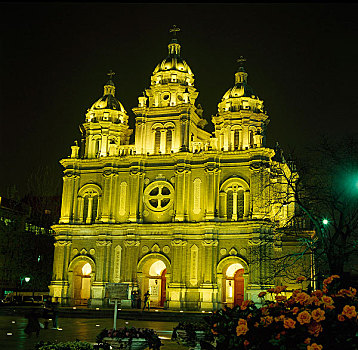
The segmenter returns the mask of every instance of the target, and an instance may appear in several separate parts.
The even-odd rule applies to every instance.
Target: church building
[[[247,299],[258,300],[257,294],[280,281],[274,278],[275,257],[299,248],[297,242],[279,233],[293,216],[296,207],[293,202],[283,202],[277,191],[290,191],[285,181],[292,174],[287,164],[272,149],[265,146],[265,136],[269,119],[262,101],[248,84],[248,75],[244,68],[244,59],[240,59],[233,83],[219,102],[217,114],[211,118],[215,129],[212,134],[204,129],[207,122],[203,117],[203,111],[196,101],[198,93],[195,87],[193,71],[182,57],[180,45],[176,35],[178,28],[174,27],[168,49],[168,56],[155,67],[150,79],[150,85],[138,99],[138,105],[132,109],[135,115],[134,143],[129,143],[133,130],[129,127],[126,109],[116,97],[113,72],[104,87],[103,95],[87,111],[81,129],[83,140],[82,149],[75,143],[69,157],[60,161],[64,169],[61,215],[59,223],[53,226],[56,238],[54,264],[50,292],[63,305],[87,305],[91,307],[107,306],[106,284],[111,283],[128,284],[128,295],[122,302],[122,307],[130,307],[131,292],[137,290],[142,299],[147,289],[151,295],[151,306],[177,310],[215,310],[225,306],[236,305]]]

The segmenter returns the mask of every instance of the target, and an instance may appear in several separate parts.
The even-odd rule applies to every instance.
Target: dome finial
[[[104,95],[108,95],[109,94],[114,96],[115,92],[115,86],[112,80],[112,78],[115,74],[111,69],[110,70],[107,74],[109,77],[109,79],[107,83],[105,84],[104,89]]]
[[[112,78],[115,74],[116,73],[112,71],[112,69],[110,69],[110,71],[106,74],[109,76],[109,80],[107,84],[110,83],[113,85],[114,85],[112,81]]]
[[[248,60],[242,56],[240,56],[238,60],[237,58],[237,63],[239,64],[239,68],[238,71],[245,71],[244,68],[244,63]]]

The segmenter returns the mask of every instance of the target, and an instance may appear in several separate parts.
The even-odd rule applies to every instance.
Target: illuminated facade
[[[280,174],[273,176],[275,150],[265,147],[265,132],[269,120],[261,101],[247,83],[247,75],[240,60],[240,66],[235,76],[235,85],[226,92],[218,106],[218,114],[211,119],[216,129],[213,135],[203,129],[207,121],[202,116],[203,110],[195,105],[198,93],[194,85],[194,75],[180,53],[181,47],[174,33],[168,47],[168,57],[158,64],[152,75],[150,84],[133,110],[136,117],[135,144],[128,143],[132,132],[128,125],[128,114],[116,97],[112,75],[104,88],[104,94],[88,111],[81,129],[85,146],[80,156],[78,145],[72,146],[71,156],[60,161],[64,168],[63,196],[60,222],[52,228],[56,231],[55,258],[50,292],[64,304],[88,303],[92,306],[106,305],[105,283],[128,283],[131,289],[139,289],[141,296],[150,289],[152,306],[165,307],[172,309],[211,310],[240,303],[247,298],[257,300],[257,294],[274,283],[269,277],[273,269],[273,263],[260,257],[258,248],[263,236],[274,237],[277,228],[284,226],[293,213],[295,204],[280,205],[272,204],[273,186]],[[264,255],[272,257],[290,247],[279,239],[272,244],[263,246]],[[130,305],[128,300],[122,302],[122,306]],[[289,172],[287,165],[282,164],[285,171]]]

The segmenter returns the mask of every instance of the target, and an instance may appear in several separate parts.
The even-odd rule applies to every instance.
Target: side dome
[[[91,106],[90,110],[101,110],[106,109],[115,110],[123,113],[127,113],[126,112],[123,106],[115,96],[115,88],[114,84],[111,79],[105,84],[104,88],[104,92],[102,97],[98,100]]]
[[[226,100],[232,98],[248,97],[251,98],[258,99],[254,91],[247,83],[247,75],[248,75],[245,71],[243,67],[240,67],[235,75],[235,83],[234,87],[231,88],[223,95],[222,100]]]

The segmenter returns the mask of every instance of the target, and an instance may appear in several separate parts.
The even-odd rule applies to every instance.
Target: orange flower
[[[321,299],[323,303],[325,308],[333,309],[334,308],[333,304],[334,302],[332,298],[328,296],[323,296]]]
[[[264,316],[266,317],[261,317],[260,319],[260,323],[262,323],[264,327],[266,327],[270,325],[273,321],[273,317],[271,316]]]
[[[262,307],[261,310],[262,315],[269,315],[269,312],[267,307]]]
[[[285,317],[284,315],[279,315],[281,316],[277,316],[274,318],[275,322],[277,322],[284,321]]]
[[[236,327],[236,332],[237,336],[244,335],[247,333],[248,329],[247,325],[241,324]]]
[[[276,295],[275,298],[277,302],[282,302],[287,300],[287,297],[286,296]]]
[[[307,302],[308,305],[312,305],[313,303],[317,306],[321,304],[321,303],[318,297],[316,296],[311,296]]]
[[[316,337],[318,336],[321,331],[322,333],[323,328],[321,324],[314,321],[315,322],[310,323],[308,327],[308,332]]]
[[[299,313],[297,317],[298,322],[302,325],[306,323],[310,323],[311,317],[311,316],[308,311],[304,311],[300,313]]]
[[[300,283],[307,280],[308,279],[304,276],[300,276],[296,279],[296,283]]]
[[[317,290],[311,293],[312,296],[316,296],[317,298],[321,298],[323,296],[323,292],[321,290]]]
[[[218,335],[219,333],[213,329],[211,329],[211,331],[214,335]]]
[[[341,322],[345,321],[345,317],[341,314],[340,313],[337,317],[340,322]]]
[[[323,283],[326,287],[326,285],[331,283],[333,280],[333,278],[331,277],[329,277],[323,280]]]
[[[345,289],[342,289],[338,291],[337,295],[342,296],[354,297],[356,294],[356,289],[351,287],[350,286],[349,290]]]
[[[250,300],[246,300],[242,302],[241,307],[240,305],[241,310],[246,310],[246,308],[253,302]]]
[[[286,318],[284,321],[284,328],[290,329],[288,328],[290,328],[294,329],[295,327],[295,325],[296,321],[295,321],[291,318]]]
[[[305,339],[304,342],[305,344],[309,344],[311,341],[311,337],[310,339],[309,337]]]
[[[246,338],[243,344],[246,348],[250,343]]]
[[[254,327],[257,327],[255,328],[259,327],[259,323],[257,322],[255,322],[254,325]]]
[[[314,343],[310,345],[307,345],[307,350],[322,350],[323,346],[321,345],[319,345],[315,343]]]
[[[247,321],[244,319],[240,318],[238,321],[238,325],[247,325]]]
[[[300,303],[302,305],[306,303],[309,299],[310,297],[307,293],[303,292],[299,293],[298,293],[296,297],[296,302]]]
[[[345,305],[343,309],[342,314],[343,315],[350,319],[357,316],[357,313],[355,309],[355,306],[353,306]]]
[[[325,311],[320,309],[321,308],[316,308],[318,309],[313,310],[311,314],[313,319],[317,322],[319,322],[325,320]]]
[[[299,310],[299,308],[298,307],[294,307],[292,310],[292,311],[293,314],[297,314]]]
[[[262,298],[268,293],[264,291],[262,293],[261,291],[258,295],[259,298]]]

